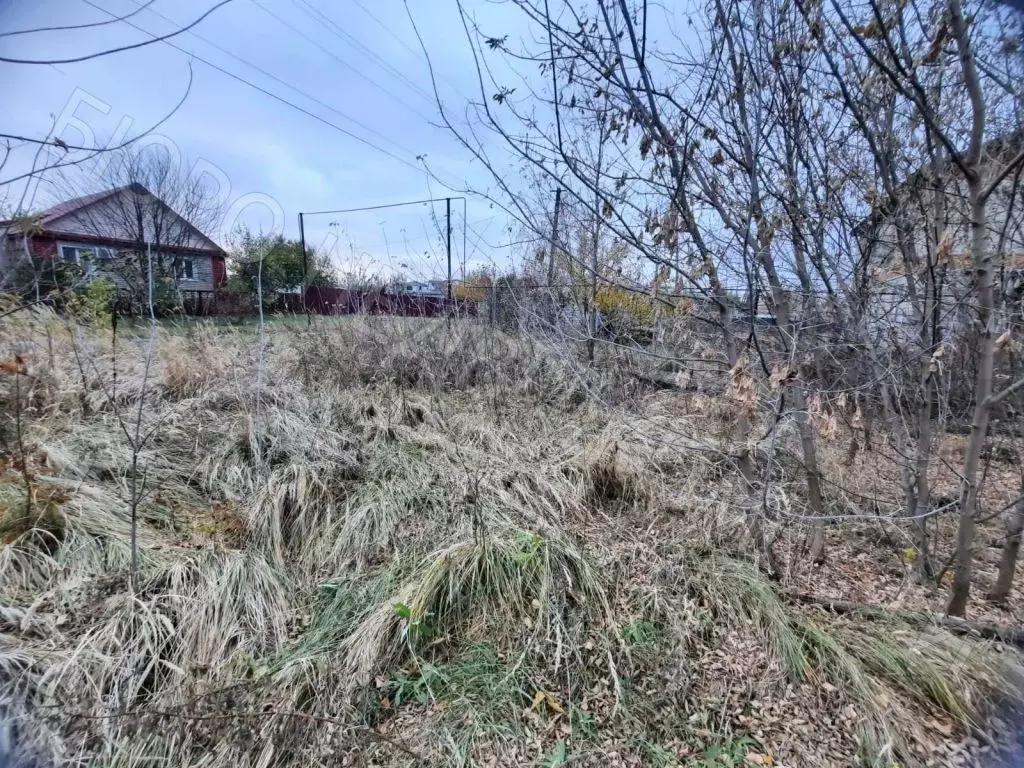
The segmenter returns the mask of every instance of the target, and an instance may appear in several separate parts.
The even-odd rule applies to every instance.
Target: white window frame
[[[196,275],[196,262],[194,257],[190,256],[181,256],[177,258],[178,264],[178,279],[179,283],[195,283],[199,281]],[[186,273],[186,264],[188,268],[187,271],[191,276]]]
[[[84,267],[86,274],[94,273],[102,263],[113,260],[117,253],[116,249],[107,246],[70,242],[58,242],[58,250],[59,260]],[[72,258],[67,258],[66,251],[70,251],[74,254]],[[84,252],[90,252],[92,256],[86,257],[82,256]]]

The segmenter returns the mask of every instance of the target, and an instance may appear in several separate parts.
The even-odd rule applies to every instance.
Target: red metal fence
[[[477,302],[433,297],[423,297],[374,291],[361,292],[335,288],[313,286],[307,289],[305,296],[305,307],[309,312],[322,315],[364,314],[427,317],[477,315]],[[286,307],[289,311],[299,312],[303,310],[300,296],[287,296]]]

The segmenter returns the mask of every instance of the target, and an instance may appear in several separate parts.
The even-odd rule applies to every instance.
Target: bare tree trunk
[[[991,600],[998,603],[1005,602],[1012,589],[1024,525],[1024,481],[1020,486],[1021,495],[1013,506],[1007,529],[1007,536],[1002,551],[995,584],[987,597]]]
[[[593,240],[591,257],[589,286],[585,289],[585,295],[589,292],[586,311],[587,329],[586,355],[588,363],[593,363],[597,330],[597,308],[596,303],[599,261],[602,209],[601,178],[604,162],[604,146],[609,134],[608,127],[608,103],[606,95],[603,111],[598,116],[599,123],[597,157],[596,161],[594,185],[595,191]]]
[[[960,511],[954,576],[947,612],[952,615],[964,617],[973,577],[973,553],[975,518],[978,490],[978,470],[989,423],[995,353],[995,341],[993,332],[994,282],[993,254],[986,246],[986,199],[980,169],[985,123],[985,108],[984,97],[969,40],[960,0],[949,0],[950,22],[959,53],[965,84],[972,106],[972,125],[970,145],[964,160],[970,207],[971,250],[977,277],[978,322],[981,334],[981,345],[974,395],[975,405],[961,480]]]
[[[821,489],[820,475],[814,435],[809,413],[806,393],[802,385],[799,384],[792,389],[796,395],[794,406],[797,412],[797,421],[804,461],[808,494],[808,504],[812,514],[818,518],[814,521],[809,552],[812,562],[821,564],[825,559],[825,546],[824,507]]]
[[[932,431],[933,421],[931,413],[934,404],[935,390],[934,376],[928,372],[924,388],[924,400],[918,415],[917,439],[914,477],[913,534],[914,547],[918,551],[914,564],[918,579],[922,583],[933,579],[933,572],[927,526],[927,513],[930,500],[930,488],[928,476],[931,454]]]
[[[992,389],[995,349],[991,325],[993,302],[993,272],[991,255],[984,250],[985,204],[980,198],[980,183],[970,182],[972,240],[979,282],[978,303],[979,323],[981,327],[981,351],[974,395],[975,406],[962,475],[960,501],[960,517],[957,539],[957,552],[952,589],[947,610],[949,614],[963,617],[965,611],[973,576],[973,551],[975,517],[978,489],[977,480],[981,454],[986,437],[990,413],[989,399]]]
[[[561,187],[556,187],[555,194],[551,231],[551,236],[549,246],[549,257],[547,271],[547,287],[548,291],[552,291],[554,286],[556,271],[556,253],[558,249],[559,237],[559,222],[561,210],[561,195],[562,191]]]

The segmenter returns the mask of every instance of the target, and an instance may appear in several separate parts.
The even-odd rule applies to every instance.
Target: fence
[[[473,301],[386,293],[382,290],[374,291],[354,291],[335,288],[313,286],[307,289],[305,296],[305,310],[319,315],[335,315],[358,314],[432,317],[443,316],[475,316],[478,312],[478,303]],[[285,298],[285,310],[293,312],[303,312],[302,296],[290,295]]]

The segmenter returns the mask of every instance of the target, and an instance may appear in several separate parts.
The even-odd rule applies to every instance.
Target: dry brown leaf
[[[834,415],[825,408],[819,395],[814,395],[809,399],[808,408],[812,423],[822,438],[828,440],[832,439],[838,434],[838,422]]]
[[[730,380],[727,392],[728,397],[734,401],[744,412],[749,418],[755,415],[757,399],[756,384],[747,370],[748,360],[744,355],[737,362],[730,372]]]
[[[27,375],[27,367],[24,360],[20,355],[16,355],[13,360],[0,360],[0,371],[17,374]]]
[[[545,691],[538,689],[535,693],[531,704],[528,711],[539,711],[541,704],[545,705],[547,709],[558,715],[564,715],[564,709],[553,695]]]
[[[862,410],[859,402],[851,420],[851,425],[854,429],[859,430],[864,428],[864,420]]]
[[[772,390],[777,391],[796,378],[797,375],[795,371],[787,365],[781,364],[777,364],[772,370],[769,379]]]

